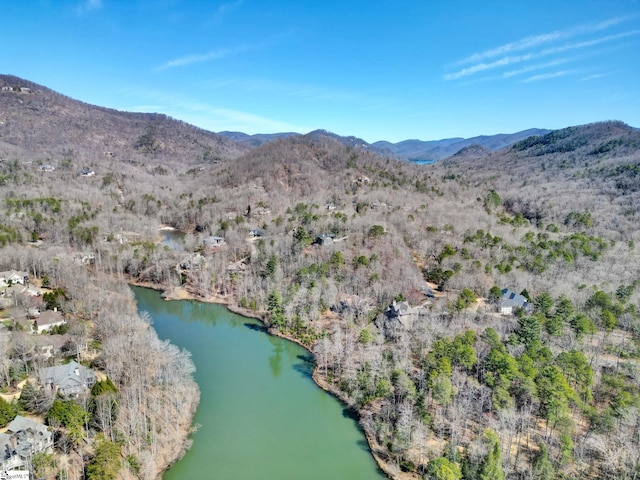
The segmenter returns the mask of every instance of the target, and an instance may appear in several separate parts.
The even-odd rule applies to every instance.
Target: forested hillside
[[[105,163],[111,164],[116,162],[153,165],[193,164],[198,163],[205,165],[235,157],[248,148],[221,136],[159,114],[135,113],[125,112],[94,106],[71,99],[40,85],[10,75],[0,75],[0,152],[23,152],[31,161],[63,168],[71,163],[78,167],[95,167]]]
[[[131,412],[177,398],[173,392],[186,388],[195,399],[192,384],[175,384],[172,374],[162,375],[161,396],[145,397],[145,371],[131,379],[123,359],[135,357],[108,332],[152,332],[129,312],[121,316],[103,306],[122,293],[122,282],[133,281],[160,286],[169,294],[226,301],[235,310],[263,318],[272,331],[303,343],[316,354],[316,381],[338,395],[357,410],[374,452],[392,478],[478,479],[636,478],[640,471],[639,324],[640,259],[638,253],[640,136],[638,131],[615,121],[564,129],[528,138],[496,153],[475,147],[434,165],[419,166],[390,159],[319,134],[278,139],[215,163],[205,163],[189,148],[180,156],[181,131],[169,129],[175,139],[175,161],[137,164],[107,158],[91,163],[103,146],[81,149],[53,171],[41,171],[42,153],[2,135],[6,148],[0,150],[0,269],[20,269],[64,292],[59,307],[82,325],[97,354],[86,361],[113,380],[119,398],[131,400],[118,413],[115,425],[134,439],[119,445],[122,458],[145,459],[155,447],[140,438]],[[2,388],[11,389],[30,374],[34,360],[14,324],[7,320],[6,348],[1,348]],[[139,340],[159,348],[157,367],[189,371],[186,355],[152,341]],[[162,223],[185,232],[183,248],[178,252],[160,243],[158,229]],[[98,446],[98,434],[116,431],[92,422],[82,435]],[[512,309],[502,302],[503,288],[522,295],[526,302]],[[120,472],[151,479],[126,462]],[[144,431],[166,432],[158,420]],[[95,170],[91,177],[79,173],[87,166]],[[72,445],[63,454],[84,448]]]

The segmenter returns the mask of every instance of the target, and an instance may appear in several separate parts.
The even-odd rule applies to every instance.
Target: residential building
[[[34,322],[34,330],[40,334],[44,332],[49,332],[53,327],[65,325],[67,322],[63,315],[59,312],[55,310],[46,310],[42,311]]]
[[[66,397],[75,397],[79,395],[87,393],[96,380],[95,372],[74,361],[67,364],[51,367],[41,369],[39,373],[41,383],[47,392],[53,394],[59,393]]]
[[[10,470],[29,466],[33,457],[36,453],[52,451],[53,445],[53,433],[43,424],[19,415],[11,422],[7,428],[7,432],[0,434],[0,471]]]
[[[214,236],[210,236],[203,239],[203,243],[205,248],[211,248],[219,246],[224,245],[225,241],[222,237]]]
[[[499,304],[500,312],[505,315],[509,315],[513,313],[514,308],[527,308],[528,304],[527,298],[522,295],[518,294],[505,287],[502,291],[502,296]]]
[[[336,236],[335,234],[331,233],[328,234],[324,233],[323,234],[317,235],[315,240],[314,243],[321,246],[328,245],[332,244],[333,243]]]
[[[0,272],[0,288],[5,287],[9,285],[14,285],[19,284],[24,285],[29,283],[29,275],[26,273],[13,270],[6,271]]]

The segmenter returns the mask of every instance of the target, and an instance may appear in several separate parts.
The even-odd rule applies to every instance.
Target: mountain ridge
[[[315,130],[306,134],[287,132],[271,134],[255,134],[251,135],[241,132],[224,131],[219,134],[238,142],[253,147],[257,147],[277,139],[306,135],[324,135],[331,136],[346,145],[405,160],[414,161],[421,161],[425,160],[436,161],[449,157],[467,146],[478,145],[493,151],[508,147],[521,140],[530,136],[537,136],[546,134],[552,131],[548,129],[532,128],[509,134],[482,135],[468,138],[458,137],[436,140],[427,140],[409,139],[394,143],[389,141],[381,140],[371,143],[354,136],[343,136],[324,130]]]
[[[35,154],[42,160],[61,161],[70,155],[81,156],[87,160],[94,161],[108,157],[114,161],[124,161],[136,163],[165,163],[186,155],[192,161],[212,162],[232,159],[246,152],[248,148],[223,136],[172,118],[164,114],[127,112],[89,104],[68,97],[39,84],[10,75],[0,75],[0,153],[22,150]]]
[[[533,128],[510,134],[482,135],[466,139],[459,137],[427,141],[412,139],[394,143],[385,141],[371,143],[354,136],[343,136],[321,129],[304,134],[289,132],[250,135],[242,132],[223,131],[215,133],[159,113],[127,112],[89,104],[71,98],[31,81],[10,75],[0,75],[0,152],[7,156],[16,151],[24,150],[40,156],[42,160],[60,161],[72,154],[94,161],[102,159],[108,154],[112,159],[137,163],[168,163],[181,156],[182,163],[203,164],[235,159],[266,144],[282,139],[304,137],[312,141],[318,141],[323,137],[331,138],[349,148],[356,148],[383,156],[404,160],[442,160],[453,156],[467,147],[476,146],[494,152],[510,147],[533,137],[539,138],[559,130]],[[477,158],[481,150],[474,148],[473,156]],[[465,150],[463,157],[469,157],[470,150]]]

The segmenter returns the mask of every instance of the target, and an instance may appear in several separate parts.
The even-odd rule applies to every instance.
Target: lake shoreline
[[[238,306],[229,296],[213,295],[204,297],[183,287],[168,288],[149,282],[142,282],[131,279],[130,284],[151,289],[162,292],[161,296],[165,301],[186,300],[222,305],[231,312],[242,316],[260,321],[268,334],[290,341],[302,347],[312,355],[315,363],[315,355],[309,347],[293,337],[282,333],[270,327],[264,316],[257,312]],[[318,387],[335,397],[350,410],[356,414],[360,426],[367,441],[370,453],[381,471],[391,480],[415,480],[421,477],[400,470],[396,465],[389,462],[385,451],[375,438],[375,433],[363,421],[363,416],[340,390],[323,376],[319,367],[315,365],[311,378]],[[188,434],[182,441],[183,447],[179,455],[168,465],[167,469],[182,458],[188,448],[183,448],[191,444]]]

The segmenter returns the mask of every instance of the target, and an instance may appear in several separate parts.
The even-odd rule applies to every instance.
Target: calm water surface
[[[185,234],[178,230],[166,230],[164,229],[160,231],[163,244],[168,246],[172,249],[179,252],[183,251],[184,245],[184,240]]]
[[[371,456],[363,434],[354,420],[347,415],[339,402],[314,384],[311,378],[312,366],[308,353],[294,343],[262,333],[259,322],[231,313],[222,306],[191,301],[163,301],[158,292],[132,286],[140,311],[148,312],[160,337],[192,352],[197,371],[195,376],[201,390],[201,401],[194,421],[201,426],[193,436],[193,445],[186,455],[163,476],[164,480],[285,480],[289,479],[328,480],[380,480],[385,478]]]

